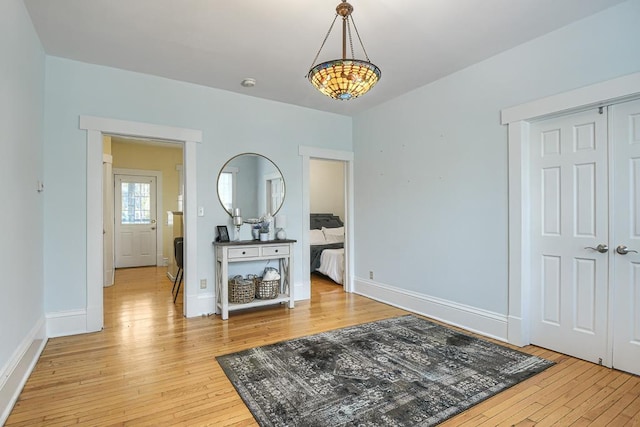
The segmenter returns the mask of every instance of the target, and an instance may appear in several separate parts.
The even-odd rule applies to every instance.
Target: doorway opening
[[[167,277],[173,282],[177,272],[174,250],[174,238],[183,237],[184,224],[182,211],[184,192],[183,161],[184,156],[182,144],[153,140],[135,139],[116,136],[104,136],[103,143],[105,154],[111,157],[112,175],[105,172],[104,191],[104,227],[105,233],[104,256],[105,287],[114,283],[114,269],[149,266],[165,267]]]
[[[310,159],[309,180],[310,220],[309,240],[310,248],[310,281],[313,295],[313,282],[323,281],[344,287],[345,259],[345,231],[344,223],[346,215],[345,181],[345,162],[339,160],[317,159]]]
[[[177,273],[177,267],[174,249],[174,238],[183,236],[183,224],[182,201],[184,193],[182,170],[184,154],[182,144],[153,140],[104,135],[103,140],[103,150],[111,156],[112,168],[112,175],[105,178],[104,187],[104,228],[105,232],[104,253],[104,281],[114,283],[116,273],[122,273],[122,269],[150,266],[167,268],[167,289],[173,289],[172,284]]]

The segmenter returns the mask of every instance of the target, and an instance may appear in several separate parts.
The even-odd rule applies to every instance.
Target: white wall
[[[2,276],[0,283],[0,391],[5,385],[6,378],[38,333],[43,321],[43,194],[36,192],[36,181],[43,178],[42,140],[44,92],[44,54],[22,0],[3,0],[0,4],[0,25],[3,35],[0,39],[0,154],[0,198],[2,206],[0,210],[0,223],[2,227],[2,243],[0,247],[0,269]],[[0,424],[2,424],[2,414],[5,394],[0,392]]]
[[[356,250],[355,274],[364,289],[373,289],[378,285],[396,287],[414,296],[427,296],[446,304],[450,302],[504,317],[507,313],[507,187],[507,128],[500,125],[500,109],[640,70],[640,0],[632,0],[549,34],[463,70],[361,114],[354,119]],[[374,271],[375,281],[368,282],[369,271]]]
[[[231,221],[217,199],[216,181],[219,170],[230,157],[242,152],[254,152],[266,155],[279,166],[287,183],[287,193],[282,212],[288,219],[287,235],[300,240],[302,231],[301,204],[302,191],[301,184],[302,161],[298,153],[298,145],[320,146],[332,149],[350,151],[352,147],[350,118],[176,81],[53,57],[46,57],[45,147],[44,151],[47,213],[44,221],[45,244],[45,311],[49,314],[72,312],[86,308],[86,133],[78,128],[78,116],[88,115],[192,129],[203,130],[203,142],[197,145],[197,207],[204,207],[205,215],[197,220],[197,279],[207,279],[208,289],[198,290],[199,296],[211,294],[214,282],[213,249],[211,242],[215,239],[215,226],[225,224],[231,229]],[[295,269],[294,283],[302,284],[301,269]],[[301,260],[301,248],[297,244],[294,256]]]
[[[344,190],[344,162],[314,159],[310,159],[310,173],[309,183],[310,201],[310,207],[311,213],[332,213],[340,217],[344,221],[345,217]]]

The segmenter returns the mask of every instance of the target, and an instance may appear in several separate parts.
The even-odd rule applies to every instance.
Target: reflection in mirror
[[[218,197],[223,207],[231,217],[235,208],[240,208],[242,217],[246,220],[260,217],[265,214],[275,215],[281,207],[285,196],[285,185],[283,177],[279,169],[270,159],[255,153],[243,153],[232,158],[224,165],[219,174],[217,183]]]

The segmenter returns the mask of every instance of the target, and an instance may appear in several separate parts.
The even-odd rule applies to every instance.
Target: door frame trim
[[[156,193],[155,197],[156,201],[156,241],[155,256],[156,266],[163,266],[163,254],[164,249],[163,242],[164,212],[162,209],[163,203],[162,193],[163,185],[163,176],[162,171],[136,169],[118,168],[114,168],[112,173],[114,178],[114,184],[116,175],[143,176],[153,176],[156,180]],[[114,199],[114,241],[115,239],[115,220],[116,216],[115,209],[115,196]],[[114,258],[117,253],[117,248],[114,244]],[[114,189],[114,197],[115,195],[115,187]]]
[[[86,249],[86,289],[87,293],[86,320],[86,332],[93,332],[101,330],[104,324],[103,289],[102,285],[103,259],[102,234],[103,230],[102,171],[103,135],[114,135],[155,139],[173,143],[184,144],[185,185],[184,204],[185,226],[185,260],[184,315],[189,318],[199,315],[203,308],[198,306],[197,261],[197,245],[196,168],[197,164],[196,151],[197,143],[202,143],[202,130],[197,130],[93,116],[81,115],[79,119],[79,129],[87,131],[86,147],[87,157],[86,196],[87,200]]]
[[[531,267],[530,257],[531,255],[530,196],[529,174],[530,170],[529,141],[529,123],[534,120],[622,102],[640,97],[640,72],[638,72],[573,90],[501,110],[501,124],[508,126],[508,178],[509,182],[508,199],[509,208],[508,237],[509,246],[508,255],[508,325],[507,330],[508,342],[520,346],[530,344],[530,316],[529,297],[531,289],[530,275]]]

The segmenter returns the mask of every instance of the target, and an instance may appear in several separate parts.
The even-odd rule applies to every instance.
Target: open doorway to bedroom
[[[325,287],[329,286],[344,287],[345,282],[345,226],[347,201],[346,200],[346,181],[345,176],[346,162],[338,160],[318,159],[310,159],[309,166],[309,189],[310,225],[309,236],[311,293],[314,294],[314,288],[321,285]]]

